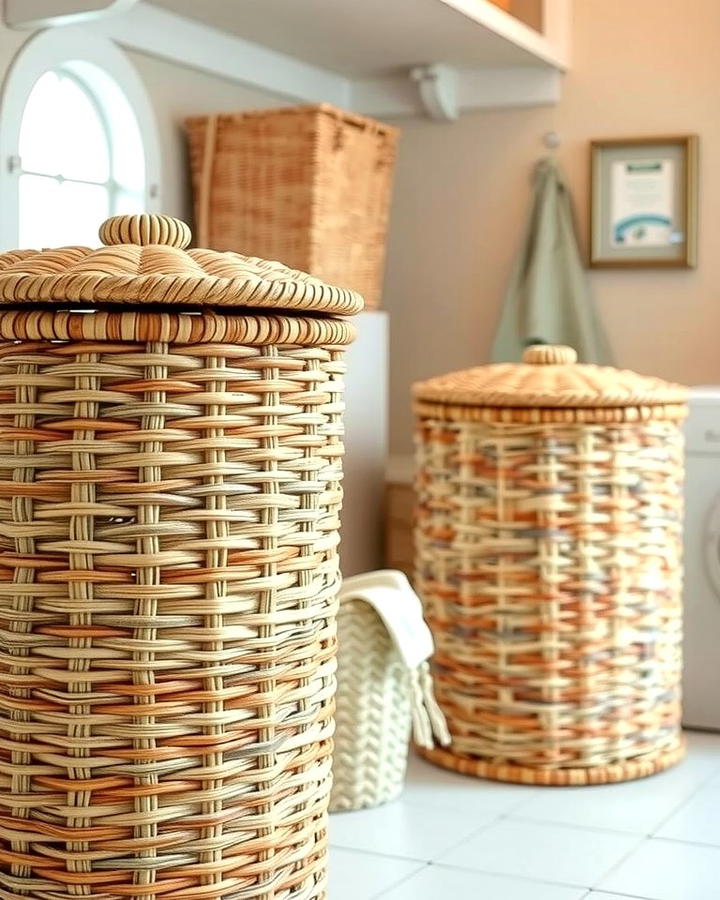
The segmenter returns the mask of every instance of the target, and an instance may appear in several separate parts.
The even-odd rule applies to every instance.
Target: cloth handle
[[[423,617],[421,602],[408,584],[406,591],[385,585],[381,585],[348,591],[344,587],[341,593],[341,602],[352,599],[364,601],[380,616],[394,645],[406,666],[410,669],[415,669],[423,662],[429,659],[434,650],[432,635]]]
[[[443,745],[448,745],[451,741],[444,716],[438,706],[434,696],[432,677],[428,661],[434,650],[432,635],[423,617],[422,603],[403,573],[393,570],[383,570],[345,579],[340,594],[340,603],[357,599],[370,605],[381,618],[396,649],[407,668],[412,696],[412,716],[414,741],[427,749],[433,746],[433,735]]]

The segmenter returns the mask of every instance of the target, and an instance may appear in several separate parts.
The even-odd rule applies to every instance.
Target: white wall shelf
[[[543,0],[542,34],[485,0],[307,0],[297,3],[284,0],[143,0],[130,8],[92,25],[124,46],[278,94],[296,102],[330,102],[376,116],[415,115],[433,106],[426,96],[424,105],[419,82],[410,75],[418,67],[440,64],[444,71],[454,73],[452,95],[458,111],[490,107],[551,105],[559,100],[562,74],[569,65],[570,0]]]

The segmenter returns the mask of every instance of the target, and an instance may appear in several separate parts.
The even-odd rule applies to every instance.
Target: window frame
[[[88,29],[69,26],[43,31],[28,40],[15,58],[4,81],[0,102],[0,252],[17,248],[19,237],[19,176],[22,171],[19,162],[19,141],[21,125],[26,103],[37,80],[47,71],[60,70],[75,78],[96,106],[108,133],[112,162],[114,125],[102,101],[102,95],[108,88],[108,80],[123,93],[137,120],[142,140],[145,159],[145,180],[144,203],[147,212],[158,212],[162,209],[161,194],[160,144],[155,116],[143,83],[129,60],[114,42]],[[113,173],[111,169],[109,191],[114,201]],[[98,69],[102,76],[93,84],[93,75]]]

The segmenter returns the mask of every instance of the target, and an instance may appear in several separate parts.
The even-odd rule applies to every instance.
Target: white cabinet
[[[380,568],[383,562],[384,498],[388,432],[388,314],[383,311],[367,311],[356,317],[357,339],[348,349],[347,356],[345,434],[344,488],[345,492],[342,515],[341,568],[345,576]]]

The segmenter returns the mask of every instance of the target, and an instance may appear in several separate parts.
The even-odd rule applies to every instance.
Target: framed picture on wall
[[[698,142],[696,134],[683,136],[601,140],[591,141],[590,252],[590,267],[694,267],[696,263],[697,231]]]

